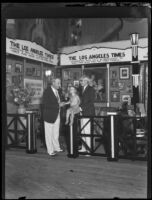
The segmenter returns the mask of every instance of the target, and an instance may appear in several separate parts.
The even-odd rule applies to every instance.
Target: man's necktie
[[[57,89],[56,91],[56,95],[58,102],[59,103],[60,103],[60,99]]]
[[[85,89],[85,87],[82,88],[82,93],[84,93]]]

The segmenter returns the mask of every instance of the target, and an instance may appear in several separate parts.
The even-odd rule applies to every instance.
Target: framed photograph
[[[118,88],[118,83],[117,79],[111,79],[111,87],[116,88]]]
[[[119,82],[118,85],[119,90],[124,90],[125,86],[125,83],[123,82]]]
[[[129,68],[127,67],[120,67],[120,79],[129,79]]]
[[[41,76],[41,72],[38,68],[36,71],[36,76],[39,77]]]
[[[120,92],[118,91],[111,91],[111,102],[120,102]]]
[[[59,69],[56,69],[56,77],[61,77],[62,73],[61,69],[57,68]]]
[[[15,72],[17,73],[21,73],[22,71],[22,64],[16,63],[15,68]]]
[[[78,80],[80,77],[80,76],[79,72],[74,72],[73,74],[73,78],[74,80]]]
[[[15,85],[17,85],[21,83],[20,76],[12,76],[12,83]]]
[[[63,72],[63,79],[65,80],[69,80],[70,78],[70,71],[66,70],[64,71]]]
[[[79,87],[79,81],[77,80],[76,79],[73,83],[75,87]]]
[[[26,68],[26,76],[32,76],[33,74],[32,68]]]
[[[128,104],[131,100],[131,99],[130,95],[122,95],[122,102],[128,102]]]
[[[127,84],[126,89],[127,94],[128,93],[132,93],[133,92],[132,85],[131,84]]]
[[[111,78],[113,79],[117,79],[118,78],[117,74],[117,70],[112,70],[111,73]]]
[[[12,71],[12,65],[6,65],[6,72],[11,73]]]

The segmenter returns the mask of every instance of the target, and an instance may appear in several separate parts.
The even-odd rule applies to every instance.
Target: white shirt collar
[[[52,85],[51,87],[55,95],[56,96],[58,92],[57,89],[55,89]]]
[[[88,85],[85,85],[84,87],[84,91],[85,90]]]

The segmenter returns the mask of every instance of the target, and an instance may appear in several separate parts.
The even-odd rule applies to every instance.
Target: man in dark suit
[[[44,127],[45,131],[45,139],[46,143],[47,151],[49,155],[53,156],[57,153],[55,152],[59,152],[63,151],[60,147],[59,140],[59,136],[60,118],[60,106],[61,108],[64,104],[64,103],[60,101],[60,96],[59,98],[58,90],[61,86],[61,82],[60,79],[56,78],[57,79],[53,79],[52,82],[51,86],[48,86],[46,90],[44,91],[43,98],[42,106],[43,112]]]
[[[95,101],[95,89],[94,91],[93,87],[89,86],[89,82],[90,80],[87,76],[83,76],[80,80],[80,83],[82,87],[81,102],[80,106],[82,110],[82,115],[85,116],[94,116],[95,114],[94,99]],[[90,124],[89,122],[83,130],[82,133],[85,134],[90,134],[91,128],[90,129]],[[91,138],[85,137],[83,138],[82,138],[89,147],[91,146],[90,139]],[[81,121],[81,127],[82,127],[88,122],[89,118],[83,118]],[[80,152],[85,152],[86,150],[85,146],[83,144],[82,146],[82,150],[81,148]]]

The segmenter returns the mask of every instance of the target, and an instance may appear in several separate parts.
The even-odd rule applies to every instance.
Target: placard
[[[43,94],[43,80],[38,80],[28,79],[24,79],[24,87],[33,89],[35,92],[33,99],[32,97],[32,103],[30,104],[40,104],[40,101]]]
[[[6,39],[6,53],[7,53],[23,57],[34,60],[42,62],[47,63],[54,65],[57,65],[57,55],[52,53],[41,46],[36,44],[35,42],[32,42],[24,40],[15,40],[7,38]]]
[[[92,47],[94,48],[90,48],[78,51],[73,53],[67,54],[61,54],[60,59],[60,64],[63,65],[78,65],[87,64],[98,63],[117,62],[124,62],[131,61],[132,59],[132,51],[131,47],[130,47],[126,49],[120,49],[102,48]]]

